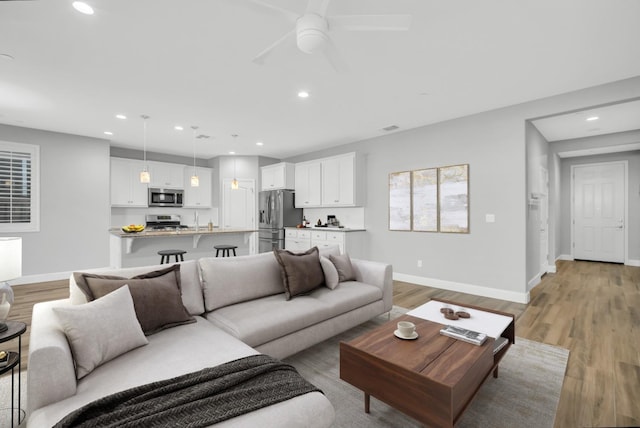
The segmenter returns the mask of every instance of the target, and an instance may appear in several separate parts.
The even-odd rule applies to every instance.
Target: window
[[[0,232],[22,232],[39,230],[39,146],[27,144],[13,143],[0,141]]]

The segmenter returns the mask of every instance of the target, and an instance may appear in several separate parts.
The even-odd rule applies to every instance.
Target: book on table
[[[472,344],[480,346],[485,342],[487,338],[487,334],[474,331],[459,327],[448,325],[440,330],[440,333],[443,335],[467,342]]]

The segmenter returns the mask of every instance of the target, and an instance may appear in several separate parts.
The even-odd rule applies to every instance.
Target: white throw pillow
[[[333,290],[338,286],[339,282],[339,275],[337,270],[334,264],[326,257],[320,255],[320,263],[324,274],[325,280],[325,285],[329,288]]]
[[[52,308],[60,322],[71,348],[76,366],[76,375],[78,380],[88,374],[98,366],[148,342],[137,319],[128,284],[100,298],[85,304],[67,307]]]

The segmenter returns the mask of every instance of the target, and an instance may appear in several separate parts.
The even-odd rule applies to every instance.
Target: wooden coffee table
[[[505,316],[512,318],[502,335],[510,342],[494,355],[493,350],[495,340],[490,337],[481,347],[441,335],[439,331],[446,324],[456,323],[443,319],[443,324],[407,315],[394,319],[367,333],[349,342],[340,342],[340,378],[354,386],[364,391],[365,412],[369,413],[371,395],[422,423],[432,426],[453,427],[490,373],[497,377],[499,363],[515,339],[514,315],[469,305],[460,305],[454,302],[439,300],[439,302]],[[402,340],[393,335],[400,320],[415,322],[419,337],[414,340]]]

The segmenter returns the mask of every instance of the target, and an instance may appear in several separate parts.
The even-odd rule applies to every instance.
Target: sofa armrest
[[[356,276],[356,280],[364,283],[374,285],[382,289],[383,293],[384,310],[387,311],[391,310],[393,303],[393,290],[392,269],[392,265],[379,262],[356,259],[350,259]]]
[[[65,335],[52,309],[53,307],[70,305],[69,299],[59,300],[34,304],[30,333],[27,384],[28,401],[27,406],[27,415],[39,408],[75,395],[76,391],[76,376],[72,354]]]

